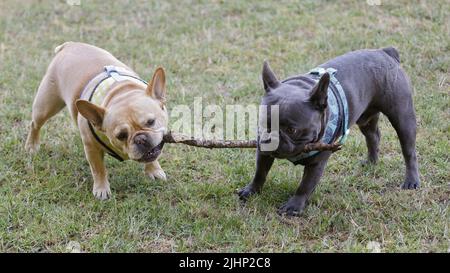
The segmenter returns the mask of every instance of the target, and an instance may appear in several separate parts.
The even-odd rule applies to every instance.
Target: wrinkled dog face
[[[262,77],[266,94],[262,97],[261,105],[267,105],[268,107],[266,119],[260,116],[260,125],[266,123],[265,128],[260,129],[258,139],[260,148],[264,144],[270,143],[274,139],[274,135],[260,133],[265,130],[270,133],[272,120],[270,106],[274,105],[278,105],[279,109],[279,114],[278,147],[272,151],[265,151],[261,148],[261,153],[270,155],[277,158],[287,158],[300,154],[305,145],[319,140],[323,119],[326,112],[327,92],[329,81],[329,75],[326,73],[312,89],[304,89],[295,85],[280,82],[270,68],[266,61],[263,68]]]
[[[140,162],[150,162],[156,160],[161,153],[163,145],[163,136],[166,132],[168,127],[168,115],[165,106],[165,74],[163,68],[158,68],[153,77],[146,90],[136,90],[114,98],[112,105],[106,109],[82,100],[77,101],[77,107],[80,113],[87,119],[99,130],[105,133],[113,146],[119,149],[131,159]]]
[[[135,91],[137,98],[129,97],[112,110],[107,112],[104,121],[104,126],[106,129],[106,134],[110,140],[111,144],[120,149],[131,159],[141,162],[150,162],[156,160],[160,154],[163,146],[162,139],[167,130],[168,122],[167,113],[164,106],[161,106],[160,102],[149,97],[137,96],[139,93]]]

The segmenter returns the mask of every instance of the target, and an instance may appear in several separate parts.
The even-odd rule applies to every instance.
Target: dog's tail
[[[66,42],[58,46],[54,49],[54,53],[56,54],[62,50],[65,46],[73,42],[70,41],[68,42]]]
[[[404,70],[399,65],[389,70],[387,74],[387,81],[389,85],[389,90],[393,90],[401,88],[407,88],[412,93],[410,94],[414,94],[414,89],[412,86],[410,78],[408,76]],[[383,51],[390,57],[398,64],[400,64],[400,58],[399,53],[396,48],[392,47],[381,48],[382,52]]]
[[[396,63],[400,63],[400,57],[399,53],[397,49],[391,46],[391,47],[382,48],[382,49],[384,52],[395,60],[398,62]]]

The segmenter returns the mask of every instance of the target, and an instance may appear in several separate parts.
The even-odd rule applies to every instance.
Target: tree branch
[[[171,132],[167,133],[169,134],[164,135],[163,140],[166,143],[179,143],[191,146],[213,149],[211,148],[256,148],[257,146],[256,140],[215,140],[197,139],[189,137],[185,135]],[[314,143],[310,143],[305,146],[303,152],[320,151],[330,151],[334,152],[341,149],[341,145],[337,143],[329,144],[318,142]]]

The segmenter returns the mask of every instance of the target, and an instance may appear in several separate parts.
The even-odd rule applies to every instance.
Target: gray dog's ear
[[[90,122],[95,127],[100,130],[101,130],[103,121],[105,114],[106,110],[102,107],[96,105],[88,101],[80,99],[79,98],[76,102],[76,106],[78,110],[78,112]]]
[[[163,68],[162,67],[158,67],[155,72],[150,83],[148,84],[146,92],[152,97],[160,101],[164,104],[166,99],[165,77],[165,72]]]
[[[320,110],[324,110],[327,106],[328,92],[328,88],[330,79],[330,75],[326,72],[320,79],[318,83],[314,86],[311,93],[310,100],[316,108]]]
[[[271,69],[267,61],[264,61],[262,73],[262,78],[264,85],[264,89],[268,92],[272,89],[274,89],[278,87],[280,83],[277,78],[273,71]]]

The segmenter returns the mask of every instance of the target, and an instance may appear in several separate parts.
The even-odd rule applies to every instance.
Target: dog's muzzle
[[[145,163],[151,162],[157,159],[161,153],[164,143],[162,140],[159,144],[143,154],[143,156],[139,159],[136,161],[143,162],[147,162]]]

